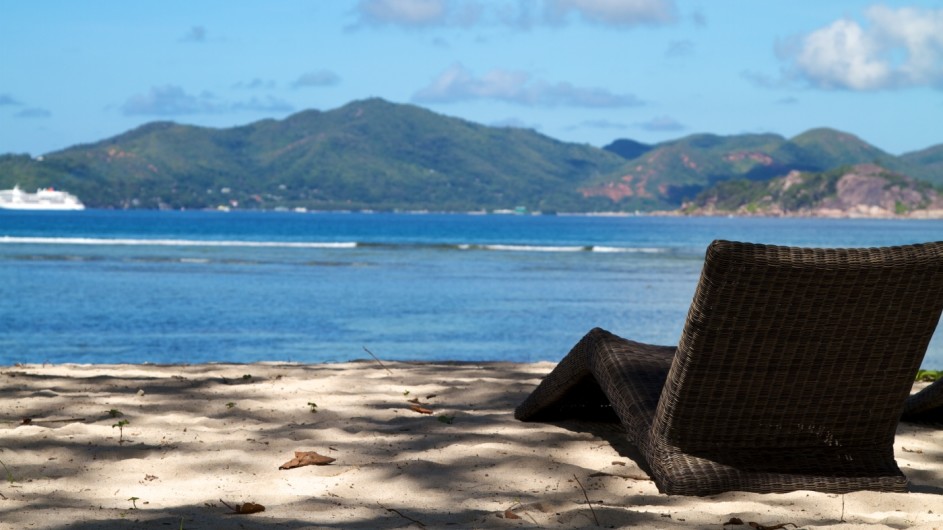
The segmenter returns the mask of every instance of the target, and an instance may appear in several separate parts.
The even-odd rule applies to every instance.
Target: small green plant
[[[313,413],[317,413],[317,404],[313,402],[309,402],[306,404],[310,407],[310,411]]]
[[[244,374],[242,377],[243,380],[251,380],[253,376],[250,374]]]
[[[441,422],[447,424],[452,424],[454,420],[455,417],[450,415],[444,414],[440,414],[437,419]]]
[[[943,378],[943,371],[939,370],[924,370],[922,369],[917,372],[916,380],[922,382],[932,382],[937,380]]]
[[[123,436],[123,428],[131,423],[127,420],[121,420],[111,426],[114,428],[118,427],[119,431],[119,443],[122,443],[124,441]]]
[[[123,416],[123,414],[120,410],[116,409],[111,409],[107,411],[107,413],[110,417],[115,418]]]
[[[0,461],[0,466],[2,466],[6,475],[6,479],[11,485],[14,481],[15,483],[15,478],[12,473],[2,461]]]
[[[234,408],[236,405],[236,403],[234,402],[228,402],[227,404],[226,402],[226,407],[230,409]]]
[[[410,393],[411,392],[407,389],[408,390],[404,390],[403,393],[404,396],[408,396]]]
[[[128,499],[132,504],[132,509],[137,509],[136,505],[136,501],[139,500],[139,497],[133,496]]]

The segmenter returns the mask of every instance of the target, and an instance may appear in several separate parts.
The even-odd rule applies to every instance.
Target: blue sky
[[[212,127],[230,127],[310,109],[329,110],[358,99],[378,97],[489,125],[528,127],[559,140],[603,146],[620,137],[653,143],[697,133],[732,134],[770,132],[790,137],[819,126],[847,131],[894,155],[943,144],[943,0],[879,3],[851,0],[326,0],[163,0],[154,2],[37,0],[0,3],[0,153],[43,154],[80,143],[96,142],[158,119]]]

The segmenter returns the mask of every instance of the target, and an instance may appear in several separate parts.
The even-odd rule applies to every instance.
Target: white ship
[[[84,210],[85,207],[76,196],[69,193],[51,188],[40,189],[35,193],[24,192],[16,185],[13,189],[5,190],[0,190],[0,209],[27,210]]]

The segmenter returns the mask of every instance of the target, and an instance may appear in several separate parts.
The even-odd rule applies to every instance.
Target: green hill
[[[875,164],[859,164],[854,166],[845,166],[824,172],[802,172],[795,170],[784,176],[765,181],[752,181],[744,179],[727,180],[701,192],[695,199],[683,205],[682,212],[691,215],[741,215],[851,217],[858,216],[880,217],[901,216],[926,216],[928,209],[943,213],[943,196],[928,183],[899,174]]]
[[[943,186],[943,173],[932,166],[939,163],[939,152],[931,150],[929,155],[912,154],[907,157],[895,157],[849,134],[831,129],[821,128],[808,131],[788,140],[775,134],[747,134],[728,136],[698,134],[659,144],[638,157],[625,163],[618,171],[600,178],[581,190],[589,197],[606,197],[615,205],[629,204],[637,208],[671,208],[719,182],[731,179],[741,179],[763,181],[786,174],[794,170],[820,172],[842,166],[867,163],[876,163],[898,172],[917,177]]]
[[[875,163],[899,173],[943,186],[943,144],[896,158],[847,133],[830,129],[813,129],[788,140],[776,134],[713,135],[698,134],[653,145],[620,138],[604,148],[558,141],[528,129],[491,127],[437,114],[419,107],[370,98],[327,111],[307,110],[280,120],[269,119],[225,130],[158,121],[92,144],[78,145],[34,159],[24,155],[0,155],[0,189],[18,185],[24,189],[53,186],[75,193],[91,208],[213,208],[221,205],[260,209],[288,208],[470,211],[521,207],[543,211],[622,211],[676,208],[717,183],[732,179],[765,181],[794,171],[820,172],[847,165]]]
[[[938,145],[921,150],[903,154],[898,158],[906,165],[909,174],[917,178],[925,180],[938,184],[943,184],[943,145]]]
[[[594,207],[575,190],[582,182],[617,168],[625,160],[617,155],[589,146],[559,142],[530,130],[488,127],[459,119],[441,116],[415,106],[394,104],[378,99],[354,102],[329,112],[305,111],[280,121],[266,120],[240,127],[215,129],[155,122],[98,143],[74,147],[44,156],[42,161],[11,155],[0,157],[0,186],[9,187],[16,183],[25,189],[51,184],[79,195],[88,207],[143,208],[205,208],[230,203],[251,208],[301,207],[331,209],[407,209],[468,210],[525,207],[532,210],[583,210]]]

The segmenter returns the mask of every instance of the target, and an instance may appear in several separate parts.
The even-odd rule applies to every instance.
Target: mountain
[[[468,211],[524,207],[530,210],[587,212],[673,209],[715,184],[732,179],[764,181],[796,171],[821,172],[847,165],[874,163],[898,173],[943,186],[943,145],[895,157],[845,132],[816,128],[789,139],[773,134],[712,135],[698,134],[652,145],[621,138],[602,148],[558,141],[528,129],[486,126],[430,112],[420,107],[367,98],[329,111],[305,110],[281,120],[268,119],[237,127],[220,129],[161,122],[150,123],[120,135],[90,144],[78,145],[34,159],[25,155],[0,155],[0,189],[18,184],[24,189],[53,186],[75,193],[91,208],[212,208],[221,205],[260,209],[288,208]]]
[[[826,172],[802,172],[795,170],[784,176],[765,181],[753,181],[742,179],[723,181],[702,192],[694,200],[682,205],[682,212],[691,215],[729,215],[800,216],[833,217],[943,217],[943,195],[929,184],[894,172],[875,164],[860,164],[853,166],[846,166]]]
[[[913,152],[903,154],[900,158],[910,169],[909,174],[915,177],[940,184],[943,179],[943,144]]]
[[[609,151],[629,160],[634,159],[642,155],[651,150],[653,146],[629,139],[619,139],[603,147],[604,150]]]
[[[11,154],[0,158],[0,186],[29,188],[54,184],[77,195],[90,207],[139,208],[202,208],[233,204],[251,208],[301,207],[331,209],[428,209],[460,211],[523,207],[533,210],[586,210],[595,207],[575,191],[584,181],[615,170],[625,159],[592,146],[559,142],[528,129],[490,127],[439,115],[416,106],[389,103],[378,98],[355,102],[327,112],[304,111],[279,121],[267,120],[228,129],[214,129],[163,122],[152,123],[98,143],[77,146],[44,156],[41,161]],[[598,207],[609,206],[596,200]]]
[[[747,134],[728,136],[698,134],[656,145],[645,153],[623,165],[617,172],[600,178],[580,191],[587,197],[606,197],[615,205],[631,204],[637,208],[671,208],[718,182],[730,179],[765,180],[794,171],[826,171],[840,166],[867,163],[876,163],[895,171],[922,178],[936,184],[943,184],[943,172],[933,169],[932,164],[939,164],[943,146],[927,155],[917,153],[904,157],[895,157],[847,133],[825,128],[810,130],[790,139],[773,134]]]
[[[581,188],[584,197],[606,197],[614,204],[628,204],[641,209],[673,207],[686,197],[693,197],[697,192],[718,181],[734,177],[748,176],[751,171],[762,170],[773,164],[774,160],[767,154],[781,145],[783,140],[779,135],[757,135],[721,136],[710,134],[699,134],[659,144],[639,157],[626,163],[616,172],[598,179],[592,184]]]

